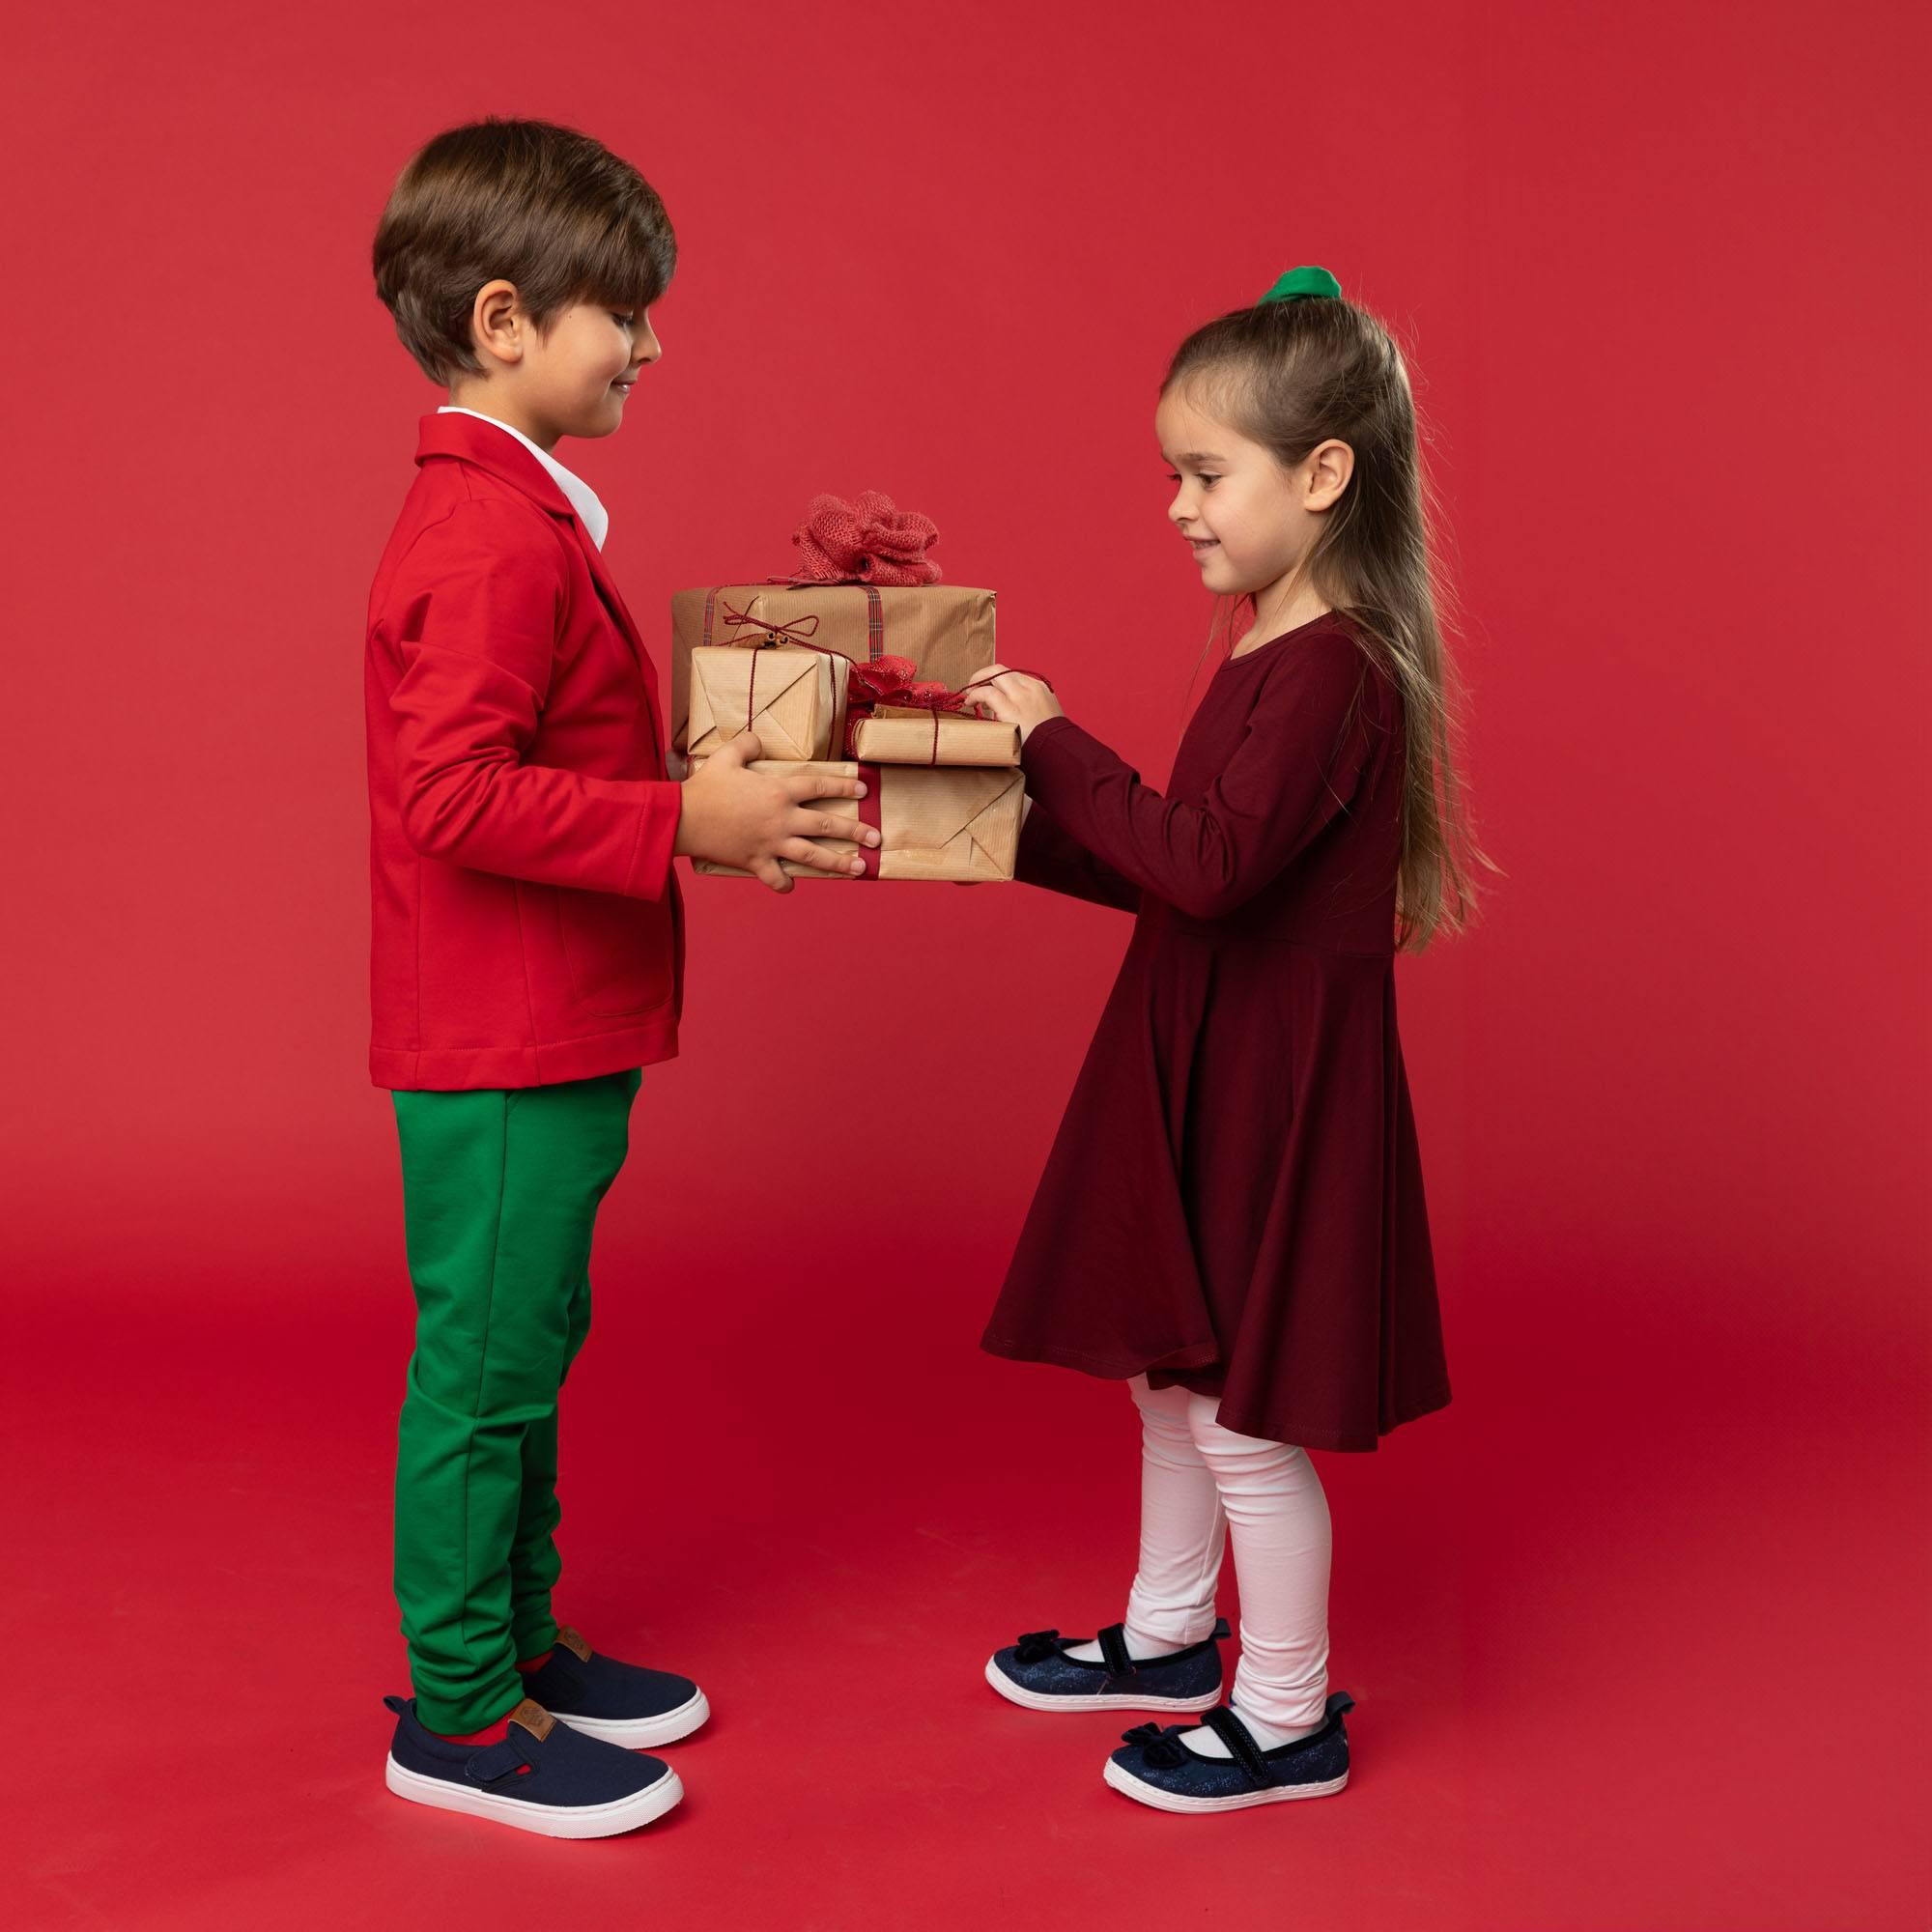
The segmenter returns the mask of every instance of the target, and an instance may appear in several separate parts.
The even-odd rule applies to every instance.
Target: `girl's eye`
[[[1178,484],[1182,480],[1178,472],[1168,472],[1168,480],[1173,483]]]
[[[1214,474],[1203,473],[1200,479],[1204,489],[1211,489],[1214,483],[1220,479]]]
[[[626,314],[617,313],[611,318],[628,328],[635,326],[635,316]]]

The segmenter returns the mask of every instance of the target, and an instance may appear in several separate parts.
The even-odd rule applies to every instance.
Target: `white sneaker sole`
[[[679,1776],[673,1770],[640,1792],[602,1804],[572,1807],[547,1806],[466,1787],[408,1770],[391,1755],[386,1760],[385,1780],[388,1789],[398,1797],[446,1810],[482,1817],[527,1832],[555,1838],[587,1839],[622,1833],[651,1822],[672,1808],[684,1795]]]
[[[1037,1692],[1020,1686],[999,1668],[995,1659],[989,1659],[985,1668],[986,1680],[992,1688],[1010,1702],[1030,1710],[1045,1712],[1118,1710],[1137,1710],[1198,1713],[1211,1708],[1222,1700],[1219,1690],[1188,1698],[1166,1698],[1115,1693],[1087,1695],[1055,1695]]]
[[[1219,1812],[1274,1803],[1334,1795],[1347,1787],[1348,1773],[1325,1782],[1277,1787],[1216,1798],[1198,1798],[1168,1792],[1138,1778],[1109,1758],[1102,1771],[1106,1783],[1128,1797],[1152,1807],[1178,1813]]]
[[[641,1749],[685,1738],[708,1720],[710,1713],[706,1694],[699,1689],[689,1701],[669,1712],[645,1719],[625,1720],[589,1718],[553,1709],[551,1715],[582,1734],[628,1748]]]

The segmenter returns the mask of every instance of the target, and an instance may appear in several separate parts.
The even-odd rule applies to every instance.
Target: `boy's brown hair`
[[[547,122],[490,118],[435,136],[400,174],[378,227],[372,251],[377,293],[393,316],[399,338],[431,381],[447,385],[458,372],[481,372],[469,330],[475,293],[498,277],[514,283],[521,307],[543,336],[563,312],[583,301],[642,310],[663,296],[677,257],[674,233],[660,197],[639,171],[589,135]]]

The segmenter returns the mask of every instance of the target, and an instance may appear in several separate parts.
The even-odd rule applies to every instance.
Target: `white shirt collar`
[[[600,551],[604,546],[609,525],[609,514],[596,495],[584,481],[556,461],[522,432],[498,419],[477,411],[458,406],[439,406],[438,413],[466,413],[494,424],[523,443],[537,459],[556,482]]]

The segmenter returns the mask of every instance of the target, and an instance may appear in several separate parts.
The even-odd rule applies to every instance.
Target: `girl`
[[[1019,877],[1136,914],[1131,943],[1077,1083],[981,1346],[995,1353],[1128,1380],[1144,1431],[1140,1557],[1124,1618],[1089,1642],[1035,1632],[988,1661],[992,1688],[1033,1711],[1138,1708],[1207,1714],[1198,1727],[1139,1725],[1104,1768],[1115,1788],[1168,1811],[1221,1810],[1338,1792],[1348,1781],[1347,1694],[1326,1692],[1330,1518],[1308,1449],[1374,1450],[1380,1435],[1449,1402],[1424,1192],[1396,1018],[1393,953],[1463,924],[1474,906],[1448,724],[1412,401],[1403,359],[1388,333],[1321,269],[1301,269],[1181,343],[1161,388],[1155,430],[1177,492],[1168,513],[1210,590],[1253,605],[1255,620],[1215,671],[1161,795],[1070,719],[1042,681],[994,666],[985,700],[1021,730],[1028,795]],[[1223,1707],[1215,1586],[1230,1524],[1240,1593],[1242,1656]]]

